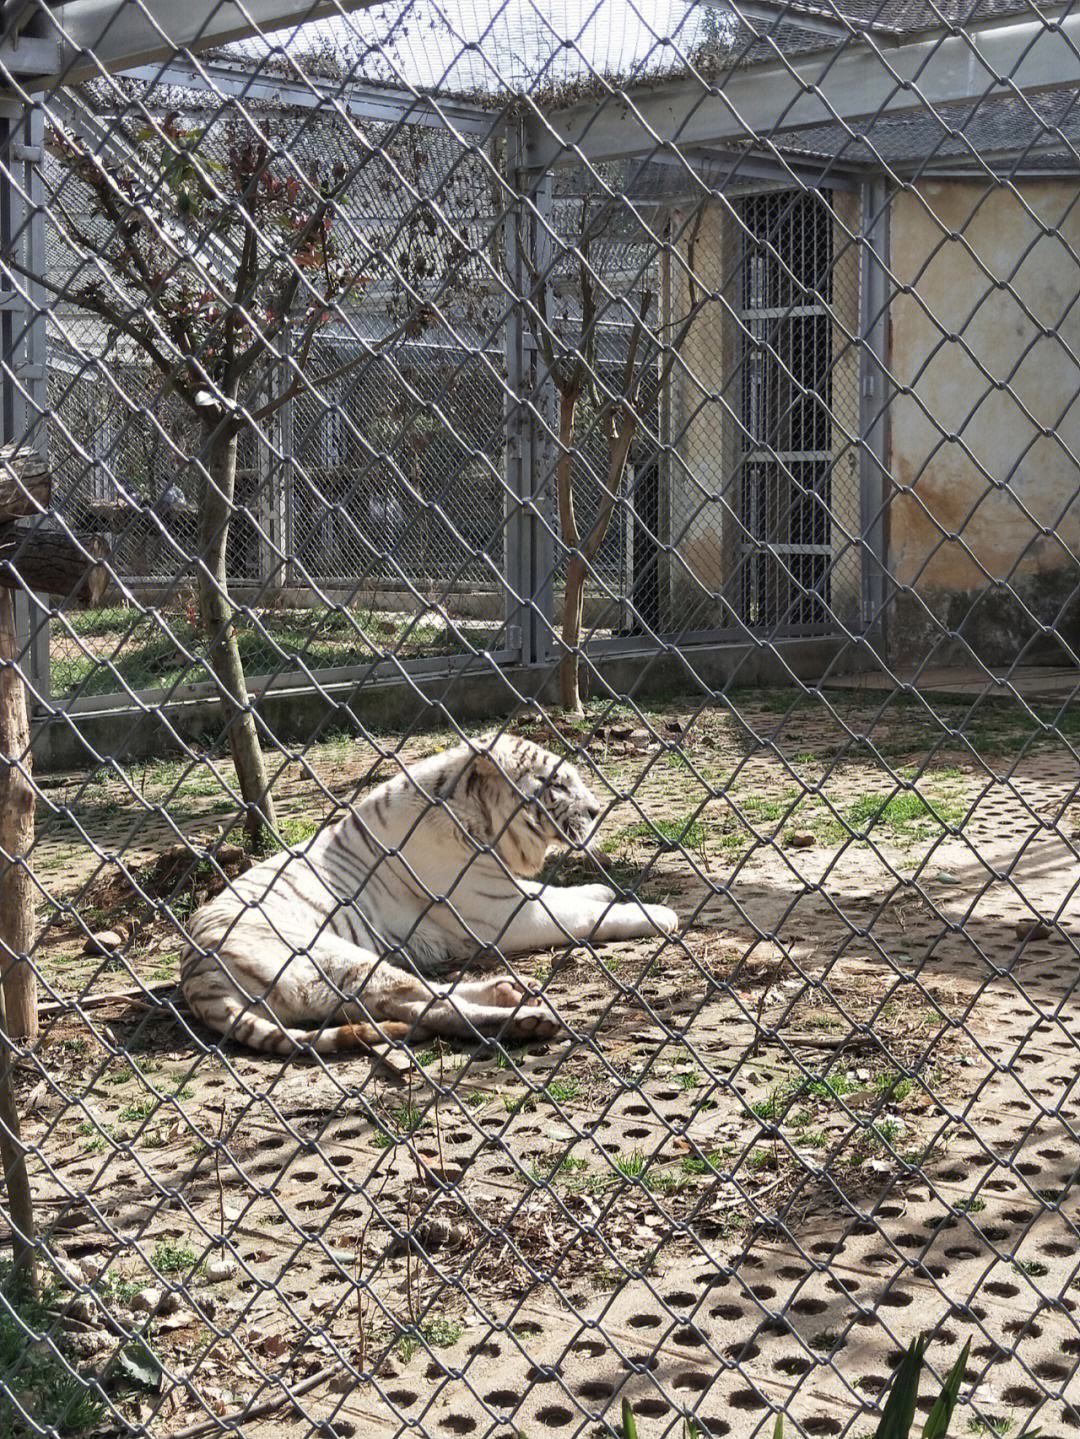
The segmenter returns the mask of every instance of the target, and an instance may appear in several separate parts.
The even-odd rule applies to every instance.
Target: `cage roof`
[[[628,0],[553,0],[541,8],[530,0],[412,0],[408,5],[383,4],[231,44],[216,53],[260,65],[300,63],[305,70],[451,96],[498,100],[527,95],[542,105],[597,86],[654,83],[684,74],[712,74],[732,63],[752,64],[823,47],[821,22],[846,22],[882,37],[909,36],[958,23],[969,25],[1014,14],[1030,19],[1028,0],[799,0],[793,5],[756,0],[744,16],[735,0],[654,0],[643,6]]]

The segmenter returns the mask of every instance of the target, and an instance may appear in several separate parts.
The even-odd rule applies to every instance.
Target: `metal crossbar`
[[[10,1436],[423,1435],[679,1436],[871,1435],[905,1351],[927,1336],[916,1424],[954,1372],[952,1432],[1068,1435],[1080,1422],[1077,1231],[1078,407],[1077,35],[1070,7],[744,3],[460,6],[32,0],[0,10],[0,1435]]]

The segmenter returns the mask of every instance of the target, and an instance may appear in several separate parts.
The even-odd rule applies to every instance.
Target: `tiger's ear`
[[[476,742],[476,752],[470,766],[479,774],[488,777],[494,776],[505,777],[507,773],[511,756],[505,736],[495,731],[479,738]]]

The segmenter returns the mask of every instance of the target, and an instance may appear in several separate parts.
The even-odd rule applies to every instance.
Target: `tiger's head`
[[[473,756],[467,760],[455,792],[455,807],[473,837],[493,847],[513,872],[525,876],[536,874],[552,846],[589,849],[603,808],[572,763],[527,740],[505,735],[477,742]]]

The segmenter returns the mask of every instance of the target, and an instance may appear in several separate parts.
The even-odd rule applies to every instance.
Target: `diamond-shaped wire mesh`
[[[0,17],[0,1238],[0,1435],[624,1436],[627,1399],[642,1437],[714,1434],[870,1435],[904,1349],[929,1335],[920,1415],[963,1354],[955,1432],[1068,1435],[1080,1425],[1077,1229],[1077,612],[1080,223],[1076,213],[1078,20],[1067,6],[743,3],[290,5],[33,0]]]

